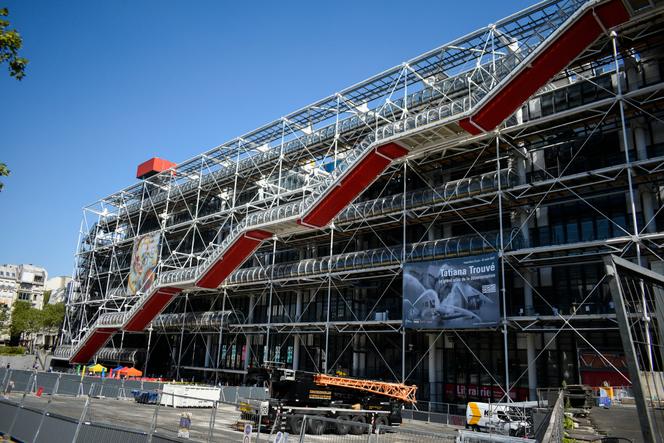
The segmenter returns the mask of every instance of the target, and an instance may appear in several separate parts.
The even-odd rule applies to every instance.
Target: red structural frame
[[[545,50],[532,60],[531,64],[516,75],[506,84],[501,88],[493,98],[483,105],[469,117],[461,120],[459,124],[464,130],[473,135],[492,130],[508,117],[543,85],[563,69],[597,39],[605,30],[621,24],[629,19],[629,14],[621,0],[612,0],[606,3],[585,12],[565,31],[560,34]]]
[[[226,251],[208,271],[205,275],[204,275],[196,282],[196,286],[206,288],[216,288],[256,250],[265,239],[270,238],[273,234],[267,231],[261,230],[251,230],[243,235],[228,247]]]
[[[118,330],[115,328],[97,328],[87,339],[82,347],[69,359],[73,363],[85,363],[89,362],[98,350],[103,347]]]
[[[303,226],[320,228],[328,225],[334,217],[367,188],[389,165],[392,161],[407,154],[409,150],[396,143],[389,143],[376,148],[359,161],[357,165],[344,176],[341,181],[302,218],[297,222]]]
[[[167,287],[163,288],[160,288],[150,295],[143,305],[129,320],[123,327],[124,331],[136,332],[144,330],[147,326],[171,301],[181,290],[180,288],[172,287]]]

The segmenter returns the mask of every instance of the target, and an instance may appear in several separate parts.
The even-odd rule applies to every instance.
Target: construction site
[[[405,403],[412,419],[418,411],[454,415],[450,407],[472,403],[543,402],[542,390],[568,386],[611,387],[633,400],[644,441],[663,441],[663,325],[656,320],[664,305],[664,3],[657,0],[546,0],[412,59],[179,163],[155,157],[138,166],[135,183],[84,208],[64,324],[54,356],[54,369],[65,371],[82,364],[131,365],[150,377],[226,387],[266,387],[265,367],[284,372],[279,381],[307,373],[316,385],[358,389]],[[398,424],[373,413],[368,428]],[[291,432],[307,426],[278,415]],[[444,438],[463,438],[451,427]],[[548,431],[546,441],[563,441]]]

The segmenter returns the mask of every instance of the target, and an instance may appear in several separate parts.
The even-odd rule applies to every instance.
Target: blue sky
[[[10,19],[25,39],[22,55],[30,60],[26,77],[21,83],[7,76],[5,66],[0,67],[0,160],[7,163],[12,172],[0,194],[0,263],[31,263],[45,267],[51,276],[71,274],[83,206],[133,183],[137,164],[155,155],[179,162],[401,62],[531,5],[532,1],[384,1],[252,1],[236,2],[206,1],[96,1],[0,0],[10,11]]]

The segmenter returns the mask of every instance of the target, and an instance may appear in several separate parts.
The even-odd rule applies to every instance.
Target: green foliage
[[[9,319],[10,315],[10,311],[8,305],[2,304],[0,304],[0,334],[4,334],[8,328],[8,324],[7,323]]]
[[[50,290],[48,290],[43,292],[43,304],[44,306],[48,305],[52,291]]]
[[[31,307],[30,303],[23,301],[17,301],[14,305],[10,330],[10,334],[13,342],[17,342],[20,338],[22,334],[26,334],[38,332],[44,329],[59,328],[63,323],[65,312],[65,308],[64,303],[51,304],[45,305],[43,310],[39,310]]]
[[[566,416],[565,416],[563,421],[563,425],[564,429],[573,429],[574,427],[574,422],[570,417]]]
[[[10,336],[18,338],[24,333],[31,333],[39,331],[42,326],[42,316],[40,311],[31,307],[30,303],[23,301],[16,301],[14,304],[14,308],[12,314],[12,319],[10,329]]]
[[[60,328],[63,322],[65,313],[65,307],[64,303],[57,303],[55,304],[51,304],[45,305],[43,310],[41,311],[42,319],[42,324],[43,328]]]
[[[21,355],[25,354],[25,348],[21,346],[0,346],[0,355]]]
[[[28,60],[19,56],[19,51],[22,47],[23,41],[19,33],[14,29],[9,29],[10,22],[2,17],[6,17],[10,14],[7,8],[0,8],[0,59],[0,63],[7,63],[10,75],[18,80],[24,79],[25,74],[25,70]]]
[[[11,171],[10,171],[5,163],[0,162],[0,176],[9,176]],[[0,190],[1,192],[3,188],[3,184],[1,181],[0,183]]]

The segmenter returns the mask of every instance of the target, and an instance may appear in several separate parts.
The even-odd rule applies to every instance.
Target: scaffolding
[[[282,361],[294,368],[327,374],[343,366],[356,377],[372,376],[393,382],[420,384],[419,393],[434,401],[442,399],[441,356],[451,346],[471,354],[487,380],[509,398],[526,376],[530,387],[537,378],[536,366],[563,332],[601,354],[583,331],[616,330],[615,313],[585,309],[606,284],[600,276],[572,309],[541,290],[555,267],[599,263],[607,253],[661,262],[660,195],[664,156],[659,140],[663,115],[664,47],[661,2],[552,0],[540,3],[339,92],[85,207],[76,256],[74,276],[57,356],[82,363],[129,349],[145,349],[144,364],[171,367],[178,378],[186,371],[219,377],[242,373],[266,361]],[[500,336],[501,368],[487,367],[471,342],[473,335],[455,330],[423,331],[405,329],[401,314],[401,277],[404,264],[492,252],[500,258],[501,323],[483,332]],[[148,234],[159,237],[159,257],[153,284],[133,292],[128,285],[134,241]],[[562,239],[549,226],[549,214],[573,204],[593,214],[591,235],[564,233]],[[511,362],[519,337],[526,339],[527,363],[516,367]],[[546,343],[535,344],[534,333],[544,334]],[[625,209],[621,212],[611,208],[619,200]]]

